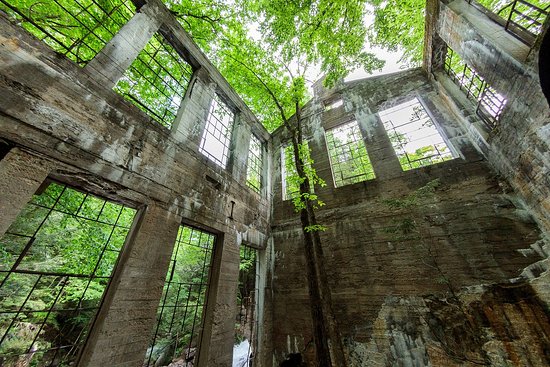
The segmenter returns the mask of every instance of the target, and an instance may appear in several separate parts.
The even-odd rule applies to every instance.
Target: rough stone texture
[[[550,325],[548,307],[550,300],[550,213],[549,109],[538,84],[536,61],[540,40],[531,51],[488,20],[487,14],[467,5],[464,0],[445,1],[429,0],[426,11],[425,71],[418,69],[339,85],[329,92],[316,84],[316,94],[303,115],[311,115],[305,126],[317,172],[329,185],[315,190],[326,204],[318,213],[318,220],[329,228],[322,236],[335,310],[350,366],[469,366],[483,363],[495,366],[547,366],[550,362]],[[298,218],[291,205],[281,198],[280,148],[288,138],[283,128],[270,136],[159,0],[147,0],[145,6],[88,66],[81,69],[0,16],[0,142],[15,146],[0,162],[0,231],[5,229],[47,176],[141,210],[87,346],[80,365],[141,366],[179,220],[205,229],[217,235],[199,362],[201,366],[227,366],[231,363],[239,248],[244,243],[266,250],[259,253],[259,320],[257,362],[261,366],[276,366],[290,353],[300,352],[312,366],[313,352],[304,255]],[[150,33],[157,29],[184,55],[195,71],[171,130],[157,124],[109,88],[149,37],[134,30],[143,17]],[[457,159],[403,173],[377,113],[417,96],[430,111],[454,151]],[[498,129],[488,133],[475,113],[475,108],[441,70],[446,42],[492,84],[507,95],[509,103]],[[334,188],[323,130],[356,118],[377,177],[366,182]],[[227,170],[221,168],[197,151],[213,93],[218,93],[237,113]],[[265,142],[264,187],[260,196],[245,185],[247,145],[252,133]],[[434,180],[439,182],[433,194],[421,197],[413,207],[395,207],[389,203],[412,194]],[[323,105],[341,96],[345,105],[325,113]]]
[[[31,154],[18,148],[12,148],[4,158],[0,160],[0,211],[0,236],[2,236],[46,178],[53,166],[52,162],[50,162],[41,157]]]
[[[202,365],[229,365],[231,360],[238,271],[239,246],[243,240],[261,249],[265,247],[270,213],[268,200],[247,187],[245,182],[248,139],[251,131],[267,144],[269,135],[159,0],[148,0],[154,11],[145,12],[152,24],[162,24],[160,30],[188,60],[196,71],[171,130],[163,127],[111,90],[104,77],[113,78],[128,64],[127,53],[117,65],[117,52],[108,47],[97,56],[91,67],[81,68],[57,54],[0,14],[0,141],[23,147],[35,157],[14,148],[0,163],[0,180],[2,191],[2,224],[7,226],[47,176],[90,192],[122,202],[143,212],[143,218],[132,230],[125,252],[96,324],[80,365],[141,366],[149,340],[177,227],[182,220],[218,235],[214,259],[216,271],[211,274],[212,284],[202,338],[205,348],[200,361]],[[240,143],[229,152],[232,165],[223,170],[197,150],[214,91],[237,112],[238,118],[234,133]],[[113,41],[120,47],[133,47],[133,26],[124,27]],[[4,213],[4,201],[8,207]]]
[[[181,217],[154,205],[149,205],[135,222],[131,234],[127,239],[118,270],[114,275],[104,300],[104,304],[98,316],[81,362],[85,366],[106,366],[131,365],[140,366],[143,362],[143,352],[149,345],[152,331],[156,322],[156,313],[161,296],[172,251],[181,221]],[[124,347],[111,350],[113,344]]]
[[[538,297],[534,279],[547,275],[545,243],[530,211],[522,206],[520,197],[492,171],[489,164],[476,149],[444,97],[421,69],[347,83],[319,94],[307,105],[304,115],[312,115],[307,124],[307,133],[317,173],[327,182],[327,187],[315,189],[326,205],[317,211],[318,221],[328,227],[322,238],[336,315],[351,366],[463,366],[484,363],[492,365],[545,366],[549,360],[546,351],[550,346],[550,326],[547,306]],[[274,364],[280,363],[289,353],[303,353],[309,364],[314,366],[304,256],[299,222],[290,202],[281,200],[280,148],[286,140],[284,129],[273,134],[274,156],[273,241],[274,255],[271,305],[269,309],[273,317],[271,354]],[[456,159],[403,173],[376,113],[414,97],[418,97],[430,111],[456,154]],[[377,179],[334,189],[323,130],[354,118],[359,122]],[[390,201],[406,197],[434,180],[440,182],[434,193],[418,199],[413,207],[394,207]],[[322,102],[340,94],[345,102],[342,108],[324,112]]]
[[[508,102],[497,130],[488,135],[489,142],[484,142],[479,137],[487,132],[477,132],[481,128],[472,129],[471,123],[465,121],[464,126],[486,156],[491,165],[502,175],[508,179],[511,184],[520,194],[532,211],[546,233],[550,230],[550,156],[549,107],[540,87],[536,62],[542,34],[531,49],[503,30],[501,26],[491,21],[485,13],[463,0],[454,0],[445,5],[442,1],[439,16],[434,18],[436,32],[429,34],[427,38],[440,37],[485,79],[491,85],[506,96]],[[444,74],[439,73],[434,76],[439,83],[447,85]],[[458,94],[452,87],[441,90],[454,98]],[[550,19],[547,19],[545,29],[547,30]]]

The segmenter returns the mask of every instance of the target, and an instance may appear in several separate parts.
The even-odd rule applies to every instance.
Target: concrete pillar
[[[383,124],[376,114],[365,115],[357,116],[357,120],[365,143],[370,160],[377,178],[384,179],[392,178],[398,176],[402,173],[402,169],[396,154],[393,148]]]
[[[211,80],[207,72],[203,69],[199,69],[193,74],[188,89],[172,125],[172,134],[177,141],[187,146],[191,145],[197,147],[200,145],[203,131],[205,127],[210,107],[215,91],[215,85]]]
[[[146,3],[140,10],[140,12],[135,14],[105,46],[86,66],[84,69],[94,76],[105,88],[111,89],[123,75],[137,57],[140,52],[158,30],[162,22],[159,15],[160,11],[157,4],[152,4]]]
[[[81,358],[79,366],[142,366],[156,320],[156,314],[163,288],[173,248],[181,221],[181,217],[153,204],[141,211],[135,221],[128,237],[117,269],[109,287],[101,309]]]
[[[247,162],[251,137],[251,131],[250,127],[243,118],[242,114],[237,114],[234,122],[230,145],[229,154],[228,167],[232,174],[232,175],[237,182],[246,182],[247,174]]]
[[[52,163],[44,159],[40,158],[18,148],[12,148],[0,162],[0,236],[2,236],[13,222],[46,178],[53,167]]]
[[[219,237],[216,245],[212,267],[211,280],[205,315],[205,323],[201,342],[198,366],[231,366],[231,359],[234,342],[234,331],[237,306],[237,286],[240,260],[239,243],[235,234],[229,233]]]

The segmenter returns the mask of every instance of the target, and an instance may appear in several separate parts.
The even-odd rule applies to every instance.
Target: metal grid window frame
[[[248,347],[246,353],[246,361],[240,360],[242,367],[249,366],[252,364],[253,351],[256,347],[256,333],[258,329],[258,321],[256,317],[257,297],[259,290],[259,273],[257,270],[258,264],[257,260],[258,254],[258,249],[244,245],[243,244],[240,248],[240,259],[237,295],[237,311],[235,323],[235,343],[242,343],[244,339],[248,340]]]
[[[476,113],[490,130],[494,130],[497,126],[507,102],[506,98],[489,85],[485,81],[477,72],[466,64],[451,48],[447,46],[446,56],[444,65],[444,69],[449,76],[455,83],[467,95],[465,96],[476,104]]]
[[[247,185],[251,188],[257,193],[261,193],[263,178],[263,145],[261,141],[253,133],[250,139],[249,152],[247,162]]]
[[[512,0],[500,8],[491,7],[492,4],[485,1],[479,0],[479,4],[468,0],[468,3],[476,7],[480,6],[490,11],[489,16],[498,24],[504,27],[506,31],[525,44],[531,46],[535,43],[537,36],[541,34],[544,23],[550,12],[550,4],[544,4],[544,0],[529,1],[521,0]],[[497,18],[492,14],[496,14]]]
[[[330,129],[325,130],[325,138],[335,187],[339,187],[376,178],[375,174],[362,138],[361,132],[357,121],[353,120]]]
[[[208,116],[201,140],[199,151],[222,168],[226,168],[227,163],[229,156],[229,148],[235,115],[224,101],[216,94],[212,97]]]
[[[394,150],[404,171],[418,168],[434,164],[453,159],[454,157],[449,147],[430,116],[427,111],[418,98],[415,97],[411,100],[400,104],[396,106],[380,112],[379,113],[380,118],[387,132]],[[409,144],[413,145],[423,140],[430,143],[418,147],[414,152],[410,152]],[[407,114],[407,109],[413,110]],[[421,128],[415,127],[415,124],[421,126]],[[399,116],[402,112],[403,116]]]
[[[294,163],[293,153],[293,149],[291,144],[286,144],[281,147],[281,174],[282,180],[283,200],[291,200],[299,194],[299,187],[292,182],[291,177],[293,176],[297,176],[297,172]]]
[[[510,25],[516,26],[522,30],[530,33],[536,36],[542,32],[544,22],[548,15],[549,14],[550,4],[545,7],[544,9],[536,5],[524,0],[515,0],[508,6],[511,6],[507,19],[505,30],[510,31]],[[504,8],[498,13],[500,14],[505,8]]]
[[[121,95],[163,126],[170,128],[172,123],[176,116],[189,84],[193,71],[192,67],[186,62],[178,52],[162,34],[156,33],[147,44],[116,84],[114,90]]]
[[[201,341],[204,318],[203,314],[206,304],[208,291],[210,284],[210,275],[216,238],[213,234],[188,225],[181,225],[179,229],[166,278],[160,303],[157,312],[157,321],[151,343],[145,358],[145,366],[154,366],[158,359],[154,357],[155,350],[160,349],[160,353],[165,353],[164,348],[173,348],[168,363],[177,357],[184,356],[185,360],[196,364],[197,348]],[[163,345],[159,342],[164,337],[173,338],[174,344]],[[190,263],[185,263],[189,258],[185,259],[184,255],[190,257]]]
[[[36,37],[45,43],[58,53],[62,54],[82,67],[90,61],[135,13],[136,9],[131,0],[113,0],[101,3],[96,0],[51,0],[46,2],[38,0],[0,0],[0,10],[4,11],[20,25]],[[107,3],[114,5],[111,9],[104,8]],[[52,8],[57,11],[52,14]],[[48,7],[47,11],[41,8]]]
[[[38,360],[41,366],[54,366],[75,363],[94,321],[117,264],[136,211],[133,209],[52,181],[41,194],[36,194],[0,240],[1,257],[0,280],[0,348],[0,355],[8,366],[11,358],[16,362]]]
[[[288,200],[292,200],[300,194],[300,189],[297,183],[291,178],[298,177],[295,165],[292,142],[281,145],[281,174],[282,194],[282,198],[284,201]],[[310,154],[310,150],[308,141],[304,141],[304,143],[307,148],[308,154]],[[314,187],[310,180],[310,191],[314,193]],[[309,162],[305,164],[310,164]]]

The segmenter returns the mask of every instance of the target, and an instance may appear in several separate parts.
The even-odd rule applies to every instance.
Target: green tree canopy
[[[214,59],[222,73],[258,116],[270,131],[281,125],[295,113],[296,103],[302,106],[308,96],[306,84],[324,74],[326,85],[333,85],[336,81],[357,68],[363,68],[369,72],[382,67],[384,63],[373,54],[363,50],[367,28],[364,23],[365,7],[363,2],[355,1],[334,1],[292,2],[257,0],[239,0],[238,9],[246,26],[227,27],[224,31]]]

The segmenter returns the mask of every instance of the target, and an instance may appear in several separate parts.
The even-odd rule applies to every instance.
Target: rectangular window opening
[[[498,15],[502,19],[499,23],[503,24],[505,29],[528,45],[532,45],[536,36],[542,33],[543,25],[549,13],[550,5],[547,0],[519,0],[515,1],[511,0],[505,2],[493,0],[477,0],[481,5],[493,13]],[[526,35],[524,32],[528,32]]]
[[[378,113],[388,134],[389,138],[403,170],[409,170],[434,164],[453,159],[453,154],[424,107],[418,99],[414,99]]]
[[[283,196],[283,200],[291,200],[300,195],[300,180],[296,169],[292,144],[285,144],[281,149],[281,171]],[[310,151],[307,140],[304,143],[308,156],[306,166],[312,163],[309,157]],[[314,188],[310,180],[310,192],[314,193]]]
[[[281,172],[282,180],[283,196],[283,200],[290,200],[299,195],[299,185],[297,180],[298,178],[294,160],[293,148],[292,145],[287,145],[281,148]]]
[[[212,100],[205,128],[203,133],[199,150],[211,160],[224,169],[227,164],[233,124],[235,115],[229,108],[220,98],[217,93]]]
[[[325,131],[325,135],[328,152],[332,170],[335,187],[338,187],[363,181],[375,178],[375,174],[366,149],[357,121],[352,121],[339,126]]]
[[[80,66],[85,66],[105,45],[135,13],[135,7],[131,0],[113,0],[109,1],[91,0],[0,0],[0,10],[5,12],[20,25],[37,38],[43,41],[55,51],[66,56]]]
[[[260,140],[255,136],[251,135],[249,150],[247,169],[247,185],[259,194],[261,192],[263,176],[262,177],[263,163],[263,153],[262,144]]]
[[[329,111],[338,107],[343,106],[343,101],[340,97],[340,99],[333,100],[329,102],[325,106],[325,111]]]
[[[256,334],[257,330],[256,309],[258,289],[257,258],[257,250],[248,246],[242,245],[240,249],[240,255],[239,272],[237,296],[237,313],[235,323],[235,341],[233,359],[234,361],[233,365],[242,366],[251,366],[255,348],[256,348]]]
[[[175,361],[182,358],[194,365],[198,362],[196,357],[203,327],[203,314],[206,304],[210,278],[210,271],[216,237],[212,234],[183,224],[179,229],[168,270],[160,303],[157,312],[157,323],[153,330],[154,331],[151,343],[147,351],[144,366],[166,366]]]
[[[451,48],[447,47],[446,59],[445,61],[444,70],[466,95],[466,97],[476,104],[476,113],[491,131],[496,128],[507,102],[505,96],[498,92],[488,84],[485,81],[477,72],[466,64]]]
[[[34,196],[0,240],[0,353],[4,366],[64,366],[75,365],[81,348],[85,342],[117,263],[135,215],[136,210],[57,183],[51,183]]]
[[[192,67],[186,62],[169,42],[161,34],[156,33],[138,55],[124,75],[117,83],[114,90],[121,95],[163,126],[170,128],[181,104],[193,72]]]

